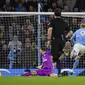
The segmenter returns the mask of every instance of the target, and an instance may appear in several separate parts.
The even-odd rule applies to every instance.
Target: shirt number
[[[80,33],[82,37],[83,36],[85,35],[85,31],[81,31]]]

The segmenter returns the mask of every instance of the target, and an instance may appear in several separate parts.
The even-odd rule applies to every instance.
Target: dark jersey
[[[70,29],[68,25],[62,18],[58,17],[59,18],[54,18],[50,23],[49,27],[52,27],[53,28],[52,33],[52,39],[54,37],[56,39],[61,38],[63,34],[64,38],[66,34],[66,33],[70,31]]]

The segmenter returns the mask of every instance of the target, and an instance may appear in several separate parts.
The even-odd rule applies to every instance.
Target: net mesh
[[[14,68],[36,68],[36,67],[38,64],[38,49],[37,51],[38,46],[37,41],[38,43],[38,15],[33,15],[27,14],[29,15],[25,14],[27,15],[24,14],[20,15],[16,14],[0,14],[0,68],[11,69]],[[40,15],[40,40],[41,40],[40,44],[44,45],[45,44],[46,46],[47,42],[47,31],[49,23],[52,20],[53,16],[54,15]],[[79,15],[75,17],[76,16],[65,16],[63,15],[62,17],[68,24],[73,31],[75,31],[79,28],[79,24],[84,17],[79,16]],[[69,57],[65,57],[62,62],[63,68],[72,68],[73,61],[70,61]],[[85,58],[83,55],[80,60],[80,62],[78,68],[85,68]]]
[[[8,17],[4,16],[0,17],[0,46],[1,44],[0,48],[1,46],[0,51],[1,49],[0,53],[1,51],[0,56],[0,68],[25,68],[26,66],[31,67],[35,67],[33,66],[37,65],[37,20],[36,22],[37,18],[36,17],[38,16],[16,16],[16,18],[14,14],[14,17],[12,14],[11,18],[9,14],[9,17],[7,16]]]

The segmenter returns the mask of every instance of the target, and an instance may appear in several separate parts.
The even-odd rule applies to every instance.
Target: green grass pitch
[[[56,77],[42,77],[36,76],[38,77],[35,76],[33,77],[0,77],[0,85],[85,85],[85,77],[58,77],[60,78]]]

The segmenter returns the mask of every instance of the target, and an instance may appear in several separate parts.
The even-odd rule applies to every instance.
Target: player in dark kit
[[[48,47],[49,47],[51,43],[51,50],[53,58],[53,61],[57,63],[58,73],[59,75],[61,71],[61,67],[59,58],[62,53],[62,50],[65,45],[65,42],[66,38],[72,35],[72,32],[67,24],[61,17],[61,9],[57,8],[54,13],[55,14],[54,18],[50,23],[48,30]],[[66,32],[66,36],[65,34]]]
[[[35,75],[42,76],[57,76],[57,75],[53,73],[53,65],[52,61],[53,63],[52,59],[51,52],[48,50],[45,51],[45,47],[43,47],[45,46],[41,47],[40,52],[42,56],[42,63],[41,67],[37,70],[32,72],[28,71],[29,72],[23,72],[25,73],[20,76],[31,76]]]

